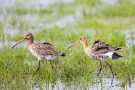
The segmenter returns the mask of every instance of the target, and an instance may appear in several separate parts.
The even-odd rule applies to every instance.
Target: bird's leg
[[[51,60],[50,59],[50,63],[53,70],[54,68],[54,67]]]
[[[101,74],[102,68],[102,61],[100,61],[99,73],[98,71],[97,76],[99,76],[100,72]]]
[[[112,75],[113,75],[111,80],[111,84],[107,90],[109,90],[112,86],[114,78],[114,75],[111,65],[109,64],[105,61],[105,62],[110,68]]]
[[[52,69],[55,69],[55,72],[56,70],[53,65],[51,59],[50,62]]]
[[[131,80],[130,77],[128,81],[130,81],[128,83],[130,88],[131,86]]]
[[[40,68],[40,59],[38,63],[38,68],[37,69],[33,75],[33,76],[37,73]]]

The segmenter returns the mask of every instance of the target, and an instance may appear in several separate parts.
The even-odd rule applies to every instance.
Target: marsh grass
[[[3,40],[5,36],[4,35],[3,31],[4,25],[1,21],[0,23],[0,40]]]
[[[61,14],[65,14],[74,13],[76,5],[73,3],[74,4],[71,3],[67,4],[61,3],[63,2],[56,4],[51,4],[47,6],[49,7],[38,6],[40,7],[34,7],[34,5],[31,6],[31,7],[27,5],[28,6],[24,6],[26,5],[20,2],[17,2],[15,3],[11,6],[10,7],[6,7],[6,11],[10,13],[15,13],[21,15],[28,14],[26,13],[35,14],[40,14],[38,15],[46,13],[48,15],[54,13]],[[63,7],[64,6],[64,8],[60,8]]]
[[[130,17],[135,15],[134,9],[133,9],[135,6],[135,4],[129,0],[125,0],[125,1],[120,0],[118,4],[113,4],[115,5],[108,7],[110,8],[105,8],[100,12],[105,16],[109,16],[113,17],[118,16],[123,16]],[[127,12],[128,12],[128,13],[127,14]]]
[[[13,28],[17,28],[20,30],[18,34],[14,34],[13,36],[9,34],[4,35],[3,30],[5,26],[5,21],[0,22],[0,39],[4,44],[4,40],[14,40],[19,41],[24,36],[22,33],[30,31],[37,26],[32,25],[33,21],[26,21],[19,18],[21,16],[28,14],[36,14],[42,17],[35,21],[37,25],[37,23],[42,23],[46,24],[58,20],[57,16],[58,17],[65,15],[71,14],[75,15],[76,10],[78,9],[78,5],[82,7],[84,11],[82,11],[79,19],[76,18],[76,21],[71,26],[70,24],[64,27],[53,26],[48,28],[46,27],[38,27],[36,32],[35,30],[33,34],[35,37],[35,41],[40,41],[42,42],[49,41],[56,49],[66,53],[66,57],[60,57],[59,59],[52,61],[55,69],[52,69],[51,65],[49,61],[41,61],[41,68],[37,74],[33,78],[32,76],[36,69],[38,64],[38,59],[28,51],[27,46],[23,47],[18,45],[16,48],[12,49],[12,45],[4,46],[0,48],[0,67],[1,65],[0,72],[0,82],[3,89],[9,88],[14,90],[17,89],[29,89],[36,84],[38,84],[40,89],[42,89],[42,85],[49,82],[54,84],[57,82],[58,78],[68,85],[72,83],[76,83],[78,87],[83,89],[87,87],[89,83],[94,84],[94,79],[93,74],[97,73],[99,65],[99,61],[91,59],[84,53],[83,48],[81,44],[79,44],[70,49],[67,49],[70,45],[77,41],[81,36],[86,36],[90,45],[96,40],[99,39],[105,41],[110,44],[118,45],[122,45],[122,50],[118,51],[124,57],[119,60],[113,60],[107,59],[106,61],[111,64],[116,77],[120,81],[119,86],[123,86],[127,83],[129,79],[134,79],[135,71],[134,73],[135,67],[135,57],[134,55],[135,51],[135,47],[133,46],[129,48],[126,46],[125,37],[121,32],[124,28],[134,27],[134,19],[131,22],[130,16],[134,17],[134,13],[133,9],[135,4],[126,0],[125,2],[120,0],[118,4],[110,6],[109,8],[105,5],[102,9],[95,12],[85,12],[86,6],[89,10],[96,5],[101,4],[99,0],[76,0],[72,3],[66,4],[61,3],[49,5],[47,8],[39,7],[39,9],[34,8],[33,6],[29,7],[24,7],[25,5],[21,3],[17,2],[12,6],[6,7],[5,10],[7,13],[7,17],[9,13],[10,15],[15,16],[6,22]],[[103,69],[102,73],[111,78],[111,73],[108,67],[103,63]],[[118,20],[121,16],[130,19],[122,22]],[[43,14],[49,18],[42,19],[44,18]],[[102,75],[99,76],[102,77]]]

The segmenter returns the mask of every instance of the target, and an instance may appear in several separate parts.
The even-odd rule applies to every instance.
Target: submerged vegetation
[[[119,51],[120,54],[124,56],[124,57],[118,60],[112,60],[108,58],[106,61],[112,65],[113,70],[115,74],[115,78],[119,81],[118,86],[125,86],[131,79],[131,83],[134,79],[135,72],[135,48],[133,44],[131,47],[127,47],[126,44],[125,35],[121,33],[125,30],[129,32],[134,27],[135,19],[135,14],[134,10],[135,6],[135,2],[132,0],[113,0],[117,2],[111,5],[106,4],[103,0],[69,0],[69,2],[66,0],[60,0],[59,2],[55,2],[46,5],[38,3],[39,2],[35,0],[35,3],[29,2],[29,4],[22,0],[23,1],[17,2],[17,1],[11,5],[7,6],[0,6],[0,87],[3,89],[8,89],[14,90],[18,89],[22,90],[27,89],[31,89],[38,84],[39,89],[43,87],[47,89],[47,84],[52,82],[52,87],[56,84],[58,80],[62,81],[66,86],[62,88],[74,88],[85,89],[89,87],[89,83],[92,84],[96,84],[94,74],[96,74],[99,67],[99,61],[91,59],[85,54],[83,50],[82,45],[79,45],[69,50],[66,48],[76,41],[82,36],[87,36],[89,44],[92,44],[95,40],[99,39],[105,41],[110,44],[118,45],[122,45],[122,50]],[[38,64],[37,58],[30,53],[27,47],[25,42],[19,45],[15,49],[10,48],[19,40],[23,37],[26,32],[32,32],[35,37],[35,41],[40,41],[42,42],[49,41],[56,49],[66,53],[66,57],[56,60],[52,61],[53,65],[54,65],[55,69],[51,69],[50,61],[41,61],[41,68],[37,74],[33,78],[32,76],[36,69]],[[100,83],[102,81],[102,77],[106,76],[107,77],[111,77],[111,73],[108,67],[103,63],[103,69],[102,73],[99,78]],[[132,37],[135,34],[131,33]],[[75,87],[71,84],[74,83]],[[134,42],[134,36],[132,40]]]

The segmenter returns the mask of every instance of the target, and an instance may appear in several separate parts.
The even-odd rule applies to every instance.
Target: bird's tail
[[[62,57],[66,56],[65,53],[62,53],[61,56],[64,56]]]
[[[112,59],[116,59],[124,57],[114,52],[112,55]]]

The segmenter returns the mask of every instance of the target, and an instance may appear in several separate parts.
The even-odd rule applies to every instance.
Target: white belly
[[[59,58],[57,56],[47,55],[44,57],[48,60],[53,60]]]

